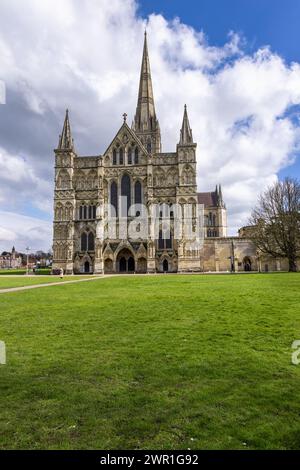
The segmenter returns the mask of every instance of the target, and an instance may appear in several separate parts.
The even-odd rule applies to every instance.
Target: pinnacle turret
[[[225,203],[224,205],[222,190],[221,185],[220,183],[217,187],[216,185],[216,190],[218,205],[220,207],[225,207]]]
[[[62,133],[60,136],[59,141],[58,149],[61,150],[74,150],[74,142],[72,136],[70,124],[69,119],[69,113],[67,109],[63,128]]]
[[[190,126],[187,111],[187,107],[185,104],[184,109],[184,113],[182,127],[180,133],[180,140],[179,145],[193,144],[193,139],[192,130]]]

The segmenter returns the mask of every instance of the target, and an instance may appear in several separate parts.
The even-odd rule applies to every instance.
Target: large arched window
[[[87,237],[88,239],[86,232],[83,232],[81,236],[81,251],[87,251],[88,240]]]
[[[139,151],[137,146],[135,149],[135,162],[133,163],[138,164],[139,162]]]
[[[164,244],[163,233],[161,229],[159,232],[159,239],[158,246],[160,250],[163,250],[164,248]]]
[[[166,249],[172,249],[172,234],[170,230],[170,234],[169,236],[165,241],[165,245]]]
[[[172,234],[170,230],[168,238],[167,235],[168,233],[163,231],[161,228],[159,232],[158,248],[161,250],[168,249],[172,249],[172,244],[173,246],[172,239]]]
[[[138,180],[135,184],[135,204],[141,204],[142,202],[142,186],[140,182]]]
[[[129,209],[131,205],[131,183],[130,178],[128,174],[124,174],[121,181],[121,186],[122,206],[122,216],[126,216],[128,213]],[[126,198],[125,202],[122,200]]]
[[[94,251],[95,244],[94,239],[94,235],[91,231],[88,235],[88,251]]]
[[[118,186],[116,182],[112,182],[111,186],[110,199],[110,204],[114,207],[115,211],[115,215],[117,216],[118,212]]]

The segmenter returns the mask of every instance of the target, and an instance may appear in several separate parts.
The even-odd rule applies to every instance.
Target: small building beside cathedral
[[[220,184],[211,192],[198,192],[196,180],[196,148],[186,106],[184,106],[183,118],[178,141],[172,154],[162,152],[160,127],[155,108],[146,33],[145,35],[137,105],[132,127],[128,126],[126,113],[121,127],[103,154],[90,157],[80,156],[75,152],[68,111],[65,120],[58,147],[55,151],[55,182],[53,238],[53,269],[62,268],[67,274],[78,273],[136,273],[275,270],[285,269],[279,260],[264,261],[258,256],[255,246],[242,230],[238,237],[227,237],[227,212]],[[191,227],[200,226],[201,242],[183,232],[175,237],[175,214],[172,208],[190,206]],[[153,236],[152,217],[153,207],[168,207],[169,226],[165,229],[163,211],[157,210],[157,236]],[[133,224],[137,218],[135,237],[131,236],[127,229],[129,224]],[[113,234],[107,226],[108,217],[116,222]],[[147,231],[139,220],[147,222]],[[124,229],[123,218],[127,222]]]

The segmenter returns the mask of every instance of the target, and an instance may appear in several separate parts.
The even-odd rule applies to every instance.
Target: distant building
[[[11,252],[3,252],[0,256],[0,269],[13,269],[20,268],[22,265],[23,260],[22,255],[16,252],[15,247],[13,247]]]

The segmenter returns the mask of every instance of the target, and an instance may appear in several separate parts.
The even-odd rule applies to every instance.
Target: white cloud
[[[11,242],[15,240],[16,240],[17,237],[16,233],[11,230],[8,230],[0,226],[0,243],[4,242],[6,245],[6,242]]]
[[[25,216],[17,213],[8,212],[0,210],[0,252],[11,248],[11,242],[15,245],[18,251],[25,252],[26,247],[29,246],[33,252],[41,249],[47,251],[51,246],[52,228],[48,222],[32,217]]]
[[[26,0],[26,15],[17,0],[2,0],[0,6],[0,43],[1,77],[5,82],[7,90],[7,105],[0,108],[1,127],[5,109],[13,130],[0,135],[0,207],[15,211],[22,197],[22,208],[32,205],[46,210],[51,217],[53,169],[53,150],[61,129],[65,108],[69,106],[76,147],[83,154],[99,154],[104,150],[121,124],[124,110],[132,118],[135,110],[145,21],[137,17],[135,1],[129,0],[61,0],[57,9],[50,0]],[[178,18],[169,23],[161,14],[149,16],[147,28],[157,114],[160,121],[164,151],[174,151],[179,135],[184,103],[188,103],[188,109],[194,136],[198,143],[198,187],[200,191],[213,190],[217,183],[222,183],[229,214],[229,224],[234,230],[245,223],[259,192],[276,178],[278,171],[291,162],[300,141],[299,126],[287,116],[290,106],[300,104],[300,64],[285,64],[283,59],[265,47],[250,55],[243,50],[243,42],[237,34],[230,32],[224,47],[215,47],[209,44],[204,33],[183,24]],[[6,225],[7,230],[16,230]]]
[[[51,210],[52,204],[48,197],[53,187],[49,181],[44,180],[36,174],[35,170],[28,162],[26,156],[16,155],[12,155],[0,147],[0,177],[1,181],[0,192],[0,202],[4,207],[12,204],[13,205],[20,208],[27,200],[31,201],[31,204],[42,210]]]

